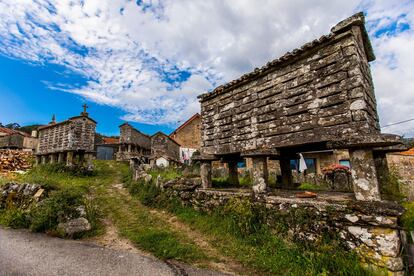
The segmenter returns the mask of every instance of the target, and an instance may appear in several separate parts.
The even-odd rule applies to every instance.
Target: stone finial
[[[48,124],[56,124],[56,117],[54,113],[52,116],[51,122]]]

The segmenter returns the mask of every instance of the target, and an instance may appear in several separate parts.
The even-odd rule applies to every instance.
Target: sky
[[[377,58],[371,65],[381,125],[384,133],[394,133],[414,138],[414,121],[390,126],[386,125],[414,118],[414,92],[414,1],[364,0],[313,0],[232,0],[181,0],[152,1],[146,0],[0,0],[0,120],[3,124],[16,122],[22,125],[35,124],[47,124],[54,113],[59,122],[79,114],[85,102],[89,107],[88,112],[98,122],[97,131],[107,135],[118,135],[118,126],[127,121],[149,135],[159,130],[169,133],[200,109],[197,96],[238,77],[324,34],[328,34],[332,26],[355,13],[361,11],[365,12],[367,29]]]

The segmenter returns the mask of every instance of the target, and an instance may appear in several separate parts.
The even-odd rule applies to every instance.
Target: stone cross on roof
[[[88,107],[86,103],[82,105],[83,109],[83,112],[80,114],[83,116],[88,116],[88,115],[87,111],[86,111]]]

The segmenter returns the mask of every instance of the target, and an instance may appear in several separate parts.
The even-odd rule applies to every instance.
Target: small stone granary
[[[116,161],[129,161],[134,160],[147,163],[149,156],[151,153],[151,137],[141,132],[133,127],[129,123],[124,123],[120,127],[119,149],[116,155]]]
[[[94,152],[94,143],[96,123],[94,120],[89,117],[86,111],[87,106],[83,105],[84,109],[80,116],[76,116],[62,122],[58,123],[55,122],[54,115],[51,123],[47,126],[39,127],[38,131],[39,139],[39,143],[36,155],[36,164],[57,163],[64,163],[69,166],[73,165],[76,161],[80,164],[91,159]]]
[[[369,62],[375,59],[365,26],[364,14],[358,13],[333,27],[330,34],[325,35],[266,64],[265,66],[200,96],[202,122],[201,173],[204,187],[211,187],[211,161],[220,160],[229,163],[229,181],[237,183],[237,162],[244,158],[253,158],[252,178],[255,192],[265,192],[268,180],[267,158],[279,160],[281,168],[283,187],[292,188],[292,173],[289,160],[296,159],[299,152],[338,149],[349,149],[355,198],[359,200],[376,201],[381,200],[376,170],[376,164],[386,163],[385,152],[394,150],[396,146],[402,144],[399,136],[380,133],[374,90],[370,71]]]
[[[180,149],[180,145],[170,137],[162,132],[156,132],[151,138],[151,153],[150,164],[153,165],[168,167],[170,163],[178,163],[180,159],[179,155]]]

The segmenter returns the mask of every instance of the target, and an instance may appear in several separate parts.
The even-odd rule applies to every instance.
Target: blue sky
[[[150,134],[160,130],[168,133],[200,109],[197,96],[258,67],[290,50],[327,33],[334,24],[358,11],[363,10],[367,17],[367,25],[377,59],[371,65],[375,86],[381,126],[414,117],[412,106],[414,99],[414,58],[412,54],[414,47],[414,1],[373,1],[369,0],[329,1],[318,0],[270,1],[262,0],[259,6],[255,1],[169,1],[89,0],[83,1],[55,0],[2,0],[0,6],[0,123],[16,122],[22,125],[38,123],[47,124],[54,113],[59,121],[81,113],[83,103],[88,103],[90,116],[98,121],[97,131],[109,135],[117,135],[119,124],[128,121],[141,130]],[[387,127],[382,131],[414,137],[414,122]]]

